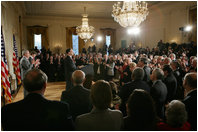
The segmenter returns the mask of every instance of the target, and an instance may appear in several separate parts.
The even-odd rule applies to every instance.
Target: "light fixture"
[[[100,41],[98,42],[102,41],[102,37],[100,36],[98,36],[97,39],[97,41]]]
[[[192,30],[192,26],[188,25],[189,26],[186,26],[184,30],[187,32],[191,31]]]
[[[127,30],[128,34],[132,34],[136,35],[140,33],[140,29],[137,27],[133,27],[131,28],[130,28]]]
[[[76,30],[78,36],[79,34],[79,37],[85,41],[85,42],[93,36],[94,32],[94,27],[93,26],[89,26],[88,21],[88,14],[86,14],[86,7],[84,7],[84,14],[82,14],[83,18],[82,19],[82,25],[77,27]]]
[[[148,13],[147,3],[142,1],[133,1],[129,0],[131,1],[124,1],[121,9],[121,2],[117,2],[119,3],[113,5],[112,17],[114,17],[114,20],[120,24],[123,28],[124,27],[139,26],[141,22],[143,22],[146,18],[149,12]]]

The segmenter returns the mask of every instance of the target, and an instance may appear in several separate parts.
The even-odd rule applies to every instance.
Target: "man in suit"
[[[25,50],[22,52],[23,56],[20,61],[20,65],[21,75],[21,79],[23,80],[25,76],[25,74],[35,66],[35,64],[36,64],[40,61],[36,61],[32,60],[31,64],[29,60],[30,54],[28,50]],[[24,88],[24,97],[26,97],[28,93]]]
[[[144,76],[143,81],[146,81],[148,84],[150,80],[150,74],[151,70],[149,66],[148,68],[148,58],[144,57],[142,57],[141,59],[140,57],[138,64],[137,63],[138,67],[139,67],[143,68],[144,72]]]
[[[164,65],[163,68],[164,75],[165,79],[164,77],[164,82],[166,86],[168,91],[167,96],[167,102],[171,102],[174,98],[175,99],[177,88],[177,81],[170,66],[171,65]]]
[[[79,115],[90,112],[92,107],[91,105],[90,98],[90,91],[82,86],[85,80],[85,74],[84,72],[80,70],[77,70],[73,72],[72,77],[72,81],[74,86],[73,88],[69,90],[63,91],[61,97],[61,101],[69,103],[71,111],[72,116],[74,120]]]
[[[66,84],[66,90],[68,90],[72,88],[72,84],[71,79],[72,73],[77,69],[75,64],[73,60],[72,61],[72,57],[74,54],[73,50],[70,48],[66,50],[67,56],[65,59],[64,64],[65,70]]]
[[[2,112],[1,116],[2,126],[3,130],[10,131],[43,131],[43,130],[47,131],[70,130],[70,131],[74,129],[74,127],[71,115],[69,113],[69,108],[68,104],[57,101],[52,101],[45,99],[44,94],[44,93],[46,89],[47,81],[47,77],[45,73],[38,69],[34,69],[29,71],[28,71],[24,78],[23,83],[24,87],[28,92],[29,93],[24,99],[17,102],[6,105],[2,107]]]
[[[122,100],[122,102],[120,106],[120,110],[121,110],[124,116],[126,116],[127,115],[126,110],[126,103],[131,93],[136,89],[142,89],[148,92],[148,93],[150,92],[150,88],[148,84],[144,81],[143,80],[144,74],[144,70],[141,68],[138,67],[133,70],[131,78],[132,78],[132,81],[126,84],[121,88],[120,93],[119,95]]]
[[[158,68],[154,69],[150,77],[153,83],[152,87],[150,91],[150,93],[152,97],[154,100],[156,108],[157,114],[160,118],[164,118],[164,106],[166,101],[167,95],[167,89],[166,85],[162,82],[162,77],[163,79],[164,74],[162,70]]]
[[[185,104],[188,115],[188,121],[191,125],[191,130],[196,131],[197,129],[197,73],[193,72],[191,73],[187,73],[184,78],[183,85],[183,86],[185,90],[185,97],[183,101],[184,105]]]

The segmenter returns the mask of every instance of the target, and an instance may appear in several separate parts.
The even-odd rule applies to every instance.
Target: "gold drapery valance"
[[[28,47],[29,49],[33,49],[34,47],[34,34],[41,34],[42,38],[42,47],[45,47],[47,50],[49,47],[48,32],[48,27],[38,26],[28,26],[27,29],[27,39]]]

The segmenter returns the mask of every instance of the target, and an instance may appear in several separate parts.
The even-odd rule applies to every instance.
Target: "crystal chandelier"
[[[76,31],[80,38],[84,40],[85,42],[93,36],[94,32],[94,27],[93,26],[89,26],[88,21],[88,17],[87,19],[88,15],[87,13],[86,15],[86,7],[84,7],[84,14],[82,14],[83,18],[82,19],[82,25],[77,27],[76,30]]]
[[[120,24],[123,28],[124,27],[139,26],[141,22],[143,22],[146,18],[149,12],[148,13],[147,3],[142,1],[125,1],[124,0],[123,5],[121,9],[121,4],[119,1],[118,3],[113,5],[112,17],[114,17],[114,20]]]

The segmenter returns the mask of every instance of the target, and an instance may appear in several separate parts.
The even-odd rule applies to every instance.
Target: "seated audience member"
[[[118,89],[116,84],[112,81],[109,82],[109,83],[111,87],[112,95],[113,99],[112,100],[112,107],[110,108],[114,109],[118,109],[119,111],[119,107],[121,103],[121,99],[118,95]]]
[[[126,103],[131,93],[136,89],[142,89],[148,92],[150,92],[150,88],[148,84],[144,81],[143,82],[144,74],[144,70],[141,68],[138,67],[133,70],[131,78],[132,78],[132,81],[124,85],[120,90],[119,96],[121,97],[122,102],[120,108],[120,109],[122,112],[125,117],[127,113],[126,112]]]
[[[162,81],[164,74],[162,70],[158,68],[157,68],[155,69],[154,69],[151,75],[151,79],[153,83],[152,87],[150,91],[150,93],[152,97],[154,100],[157,112],[157,114],[160,118],[164,118],[164,106],[166,101],[167,93],[167,88],[166,86]]]
[[[69,90],[63,91],[61,97],[61,101],[66,102],[70,105],[70,108],[73,119],[75,120],[75,118],[79,115],[90,112],[92,107],[91,105],[90,96],[90,91],[87,89],[83,87],[83,83],[85,80],[85,74],[84,72],[80,70],[77,70],[72,73],[72,82],[74,87],[73,88]]]
[[[127,108],[128,116],[124,118],[124,130],[131,131],[152,131],[156,129],[156,124],[157,118],[156,114],[155,107],[152,97],[149,94],[149,93],[141,89],[135,89],[131,95],[130,96],[127,104]]]
[[[122,113],[120,111],[116,110],[110,110],[109,108],[111,104],[112,99],[112,95],[111,88],[108,82],[107,82],[103,80],[98,80],[100,81],[96,81],[96,83],[92,85],[91,90],[91,99],[93,106],[93,108],[91,112],[86,114],[81,115],[76,118],[76,130],[89,131],[117,131],[121,130],[121,128],[123,121]]]
[[[157,128],[158,130],[163,131],[190,131],[190,125],[187,121],[187,113],[185,108],[185,104],[178,100],[174,100],[170,102],[167,107],[166,110],[165,114],[166,118],[166,123],[162,122],[158,123]]]
[[[184,105],[185,104],[188,115],[188,121],[191,125],[192,130],[196,131],[197,129],[197,73],[193,72],[195,73],[187,73],[184,78],[183,85],[183,86],[185,90],[185,97],[183,101]]]
[[[38,130],[40,131],[44,130],[46,131],[57,130],[55,131],[62,130],[73,130],[74,128],[72,118],[70,114],[69,113],[69,109],[68,104],[57,101],[51,101],[44,98],[44,94],[46,87],[47,81],[47,77],[45,73],[38,69],[35,69],[28,71],[23,81],[24,87],[28,92],[29,93],[23,100],[13,103],[6,105],[2,108],[2,113],[1,117],[2,121],[2,126],[3,130],[10,131],[34,131]]]
[[[164,82],[167,88],[167,93],[168,91],[167,96],[167,102],[169,102],[173,100],[174,99],[175,99],[177,88],[177,81],[170,66],[171,65],[164,65],[163,68],[164,75],[165,79],[164,77]]]

